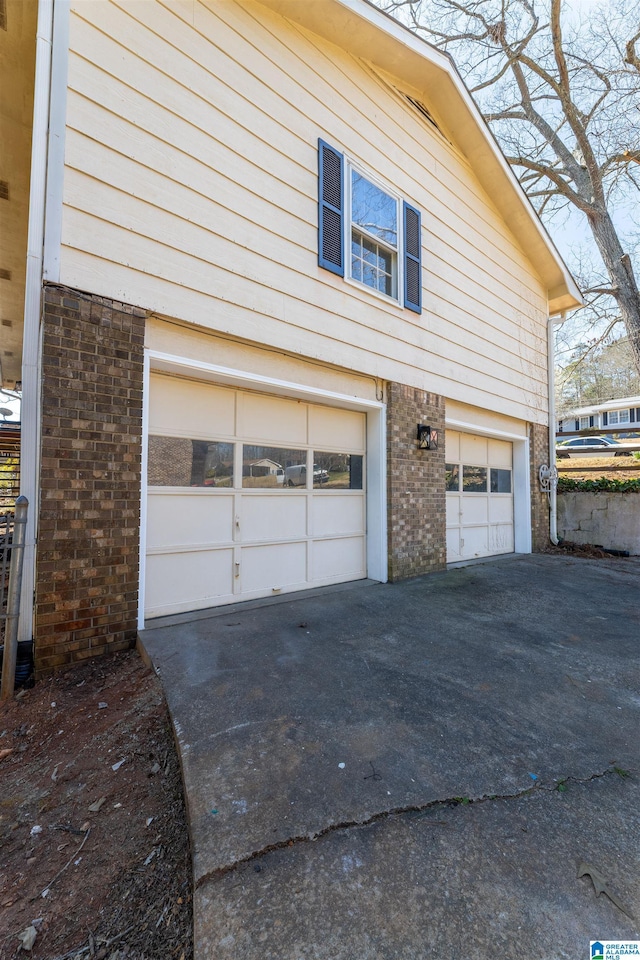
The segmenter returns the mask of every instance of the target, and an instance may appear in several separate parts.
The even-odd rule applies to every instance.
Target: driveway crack
[[[487,794],[474,798],[463,796],[456,796],[428,801],[422,804],[409,804],[380,811],[364,819],[348,820],[330,824],[315,832],[297,835],[266,845],[230,863],[206,872],[197,879],[194,886],[197,890],[207,883],[219,881],[223,877],[247,865],[257,862],[272,853],[297,846],[314,842],[330,834],[368,826],[381,821],[398,818],[410,814],[417,814],[439,809],[483,804],[501,800],[516,800],[541,791],[551,792],[569,784],[584,784],[612,775],[616,772],[614,768],[609,767],[604,770],[583,778],[568,776],[555,779],[546,783],[538,781],[523,789],[512,793],[502,794]]]

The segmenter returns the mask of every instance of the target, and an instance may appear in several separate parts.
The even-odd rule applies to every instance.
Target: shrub
[[[621,480],[602,477],[593,480],[575,479],[560,477],[558,480],[558,493],[578,491],[585,492],[615,492],[628,493],[635,492],[640,493],[640,478]]]

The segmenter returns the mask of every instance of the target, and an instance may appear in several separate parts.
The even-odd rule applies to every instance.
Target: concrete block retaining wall
[[[626,550],[635,555],[640,555],[640,493],[632,492],[602,492],[573,491],[558,494],[558,533],[561,538],[579,543],[597,544],[609,549]]]

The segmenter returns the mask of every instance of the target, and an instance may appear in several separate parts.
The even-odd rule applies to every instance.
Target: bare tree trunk
[[[640,371],[640,294],[629,255],[624,253],[616,229],[606,208],[603,207],[587,214],[594,238],[612,283],[613,294],[626,327],[636,366]]]

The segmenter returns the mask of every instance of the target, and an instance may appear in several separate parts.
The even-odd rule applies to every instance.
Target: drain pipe
[[[53,0],[39,0],[37,28],[29,212],[25,291],[22,376],[21,493],[27,496],[30,505],[27,523],[18,640],[30,642],[33,638],[33,608],[35,585],[35,547],[37,534],[40,406],[41,306],[45,203],[47,174],[48,136],[54,5]]]
[[[563,312],[558,316],[549,317],[547,325],[548,345],[548,412],[549,464],[545,464],[540,467],[539,474],[540,486],[543,492],[546,492],[549,500],[549,536],[552,543],[558,546],[559,540],[557,530],[557,486],[558,476],[555,464],[555,449],[556,445],[555,436],[556,431],[555,422],[555,326],[564,322],[567,313]]]

